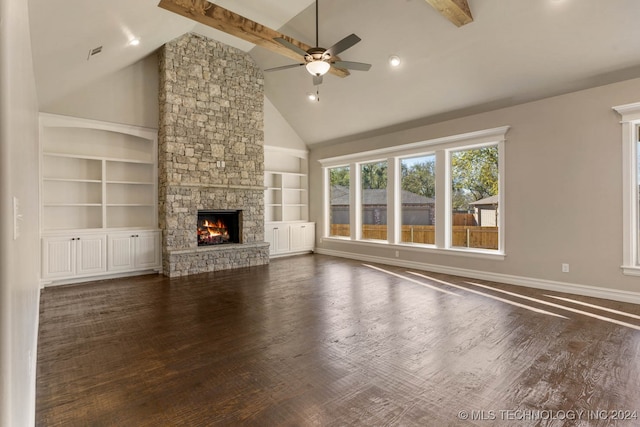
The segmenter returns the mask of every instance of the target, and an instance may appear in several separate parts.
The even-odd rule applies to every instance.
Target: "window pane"
[[[380,162],[361,165],[362,213],[362,238],[366,239],[387,240],[387,161]]]
[[[435,244],[435,154],[401,160],[401,242],[410,243]]]
[[[330,191],[330,236],[350,236],[350,209],[349,198],[350,190],[349,175],[350,171],[348,166],[344,167],[333,168],[329,169]]]
[[[453,152],[451,158],[452,239],[451,246],[490,249],[498,249],[498,193],[498,147],[493,146],[478,148]]]

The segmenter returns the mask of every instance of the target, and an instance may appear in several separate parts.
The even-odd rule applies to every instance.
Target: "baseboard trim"
[[[636,304],[640,304],[640,293],[578,284],[497,273],[431,264],[359,254],[350,252],[339,251],[320,248],[316,248],[316,253],[326,255],[375,263],[389,265],[471,278],[552,291],[592,297]]]
[[[152,274],[162,274],[162,268],[152,268],[150,269],[120,272],[115,272],[108,274],[103,274],[86,276],[73,278],[41,280],[40,284],[40,288],[43,289],[56,286],[74,284],[121,278]]]

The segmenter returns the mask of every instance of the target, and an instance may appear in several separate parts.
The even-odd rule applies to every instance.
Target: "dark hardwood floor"
[[[496,426],[640,426],[640,306],[423,272],[421,277],[404,269],[316,255],[271,260],[271,265],[171,279],[154,275],[47,288],[42,292],[37,372],[37,426],[200,426],[223,425],[288,426]],[[620,312],[608,311],[579,302],[592,304]]]

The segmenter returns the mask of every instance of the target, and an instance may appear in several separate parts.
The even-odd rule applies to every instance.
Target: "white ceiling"
[[[422,0],[320,0],[320,46],[328,47],[351,33],[357,34],[363,41],[339,55],[343,60],[372,63],[369,72],[352,71],[347,79],[326,75],[320,89],[320,102],[309,102],[304,95],[315,91],[309,74],[302,67],[265,74],[265,91],[270,100],[307,144],[333,141],[431,122],[515,104],[606,83],[640,76],[640,0],[468,0],[475,21],[458,29]],[[249,52],[262,69],[288,64],[293,61],[156,7],[159,0],[30,0],[31,32],[39,100],[42,107],[97,79],[127,66],[152,53],[163,44],[189,31],[197,32]],[[314,9],[312,0],[219,0],[215,3],[311,45],[315,45]],[[404,61],[398,69],[391,69],[387,61],[395,53]],[[104,51],[87,61],[88,50],[101,45]],[[142,39],[139,47],[127,46],[133,36]]]

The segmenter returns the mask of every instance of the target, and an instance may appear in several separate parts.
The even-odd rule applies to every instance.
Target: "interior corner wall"
[[[503,189],[505,200],[505,259],[501,261],[387,247],[383,245],[362,244],[325,239],[319,231],[316,244],[317,250],[355,257],[367,257],[390,263],[406,262],[415,265],[434,266],[472,272],[487,272],[506,278],[521,278],[523,282],[574,285],[581,289],[604,289],[608,295],[630,293],[640,297],[640,284],[637,277],[625,276],[620,267],[622,263],[622,129],[619,116],[611,107],[640,101],[640,79],[634,79],[458,119],[328,146],[310,147],[310,204],[311,220],[321,224],[323,220],[321,159],[503,126],[510,126],[505,142],[505,184]],[[561,272],[561,263],[570,263],[570,273]]]
[[[38,108],[31,52],[28,12],[28,2],[21,0],[5,0],[0,3],[0,98],[0,201],[0,299],[0,426],[7,427],[33,426],[35,421],[35,382],[39,303],[39,242],[38,227],[31,224],[38,224]],[[17,232],[14,223],[14,201],[17,201]]]
[[[305,143],[266,96],[265,95],[264,108],[264,134],[265,146],[283,148],[295,150],[301,150],[306,151],[307,147]]]
[[[131,65],[108,75],[61,98],[40,106],[40,110],[44,112],[109,122],[152,128],[158,128],[158,88],[159,84],[157,55],[153,53]]]

